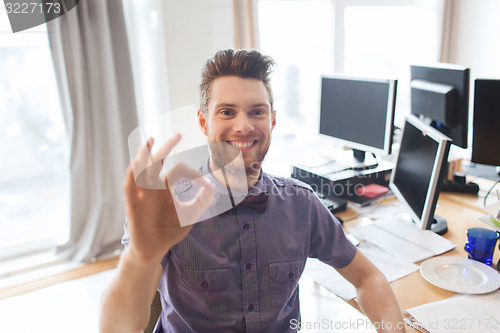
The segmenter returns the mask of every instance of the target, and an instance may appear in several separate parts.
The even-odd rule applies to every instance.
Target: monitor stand
[[[378,166],[378,162],[373,154],[367,155],[365,151],[360,150],[356,149],[352,149],[352,157],[349,162],[349,160],[343,162],[349,166],[351,170],[366,170],[375,168]]]
[[[343,173],[348,171],[355,172],[357,171],[362,172],[366,170],[374,170],[382,164],[383,165],[384,161],[379,162],[374,155],[370,154],[365,156],[364,160],[361,161],[355,157],[356,153],[351,150],[345,150],[338,149],[331,151],[325,151],[320,153],[321,159],[313,158],[308,158],[300,161],[296,164],[299,168],[306,169],[309,171],[321,176],[332,176],[336,174]],[[387,167],[387,164],[382,167]]]
[[[448,231],[447,224],[446,220],[443,218],[438,216],[434,216],[432,225],[431,226],[430,230],[439,235],[443,235]]]

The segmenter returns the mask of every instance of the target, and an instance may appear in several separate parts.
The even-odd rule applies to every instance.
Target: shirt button
[[[251,304],[248,306],[248,310],[250,311],[253,311],[254,307],[253,304]]]
[[[245,267],[246,267],[247,270],[250,270],[252,266],[250,263],[247,263]]]
[[[201,283],[202,288],[206,288],[204,289],[208,288],[208,282],[205,280],[204,279]]]
[[[247,223],[243,224],[243,228],[244,230],[248,230],[250,226],[248,225],[250,224]]]
[[[294,273],[293,272],[289,272],[289,275],[288,275],[291,280],[294,276]]]

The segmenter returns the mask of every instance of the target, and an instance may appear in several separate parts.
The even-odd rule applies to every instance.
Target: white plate
[[[480,262],[465,258],[444,256],[446,257],[434,257],[423,262],[420,267],[420,273],[427,281],[441,288],[458,293],[473,294],[480,294],[494,291],[500,287],[500,273],[488,266]]]

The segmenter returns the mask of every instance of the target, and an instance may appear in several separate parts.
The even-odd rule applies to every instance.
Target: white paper
[[[419,266],[405,260],[402,260],[369,243],[362,243],[359,247],[362,251],[368,258],[385,276],[389,282],[391,282],[410,274],[418,270]]]
[[[356,296],[356,289],[346,280],[332,267],[316,259],[309,258],[306,263],[305,269],[304,273],[312,278],[318,283],[345,300],[350,300]],[[391,282],[418,270],[418,266],[407,261],[402,260],[389,254],[381,249],[369,243],[363,243],[358,247],[379,270],[381,270],[389,282]]]
[[[457,295],[444,300],[430,303],[406,310],[428,330],[433,333],[463,332],[472,333],[496,333],[500,332],[500,290],[486,295]]]
[[[497,224],[497,222],[494,221],[492,217],[488,215],[485,215],[481,217],[480,216],[479,220],[492,227],[496,230],[500,232],[500,224]]]
[[[400,237],[381,228],[372,223],[368,225],[349,229],[349,232],[360,238],[381,248],[387,252],[401,259],[411,262],[417,262],[433,256],[433,253],[423,248],[413,244]]]
[[[381,196],[380,201],[376,201],[367,206],[361,207],[358,205],[350,205],[350,207],[358,213],[358,214],[371,219],[378,219],[387,216],[391,216],[405,211],[405,208],[401,205],[399,201],[395,199],[394,195],[392,193],[385,196]]]
[[[487,206],[483,208],[483,211],[487,213],[491,218],[495,220],[496,221],[492,221],[492,223],[498,223],[496,226],[497,230],[500,226],[500,201],[497,201],[497,202]]]
[[[304,273],[313,279],[313,280],[326,288],[336,295],[342,298],[347,301],[355,297],[356,293],[355,288],[346,280],[332,267],[316,259],[312,258],[308,258],[305,266]]]
[[[394,217],[387,217],[377,220],[370,224],[363,226],[350,228],[349,232],[360,238],[377,246],[389,253],[400,258],[414,263],[449,251],[455,248],[456,244],[428,230],[422,230],[411,224],[404,219],[392,216]]]
[[[381,228],[402,238],[411,243],[423,248],[435,255],[444,253],[456,247],[456,245],[447,239],[429,230],[424,230],[418,229],[409,219],[403,219],[391,217],[384,217],[373,222]]]

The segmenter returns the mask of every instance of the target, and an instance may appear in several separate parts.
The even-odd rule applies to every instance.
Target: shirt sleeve
[[[341,224],[335,217],[321,202],[314,193],[310,193],[310,203],[309,220],[311,224],[310,245],[310,249],[309,256],[318,259],[327,264],[335,268],[342,268],[348,265],[354,259],[357,249],[346,237]]]

